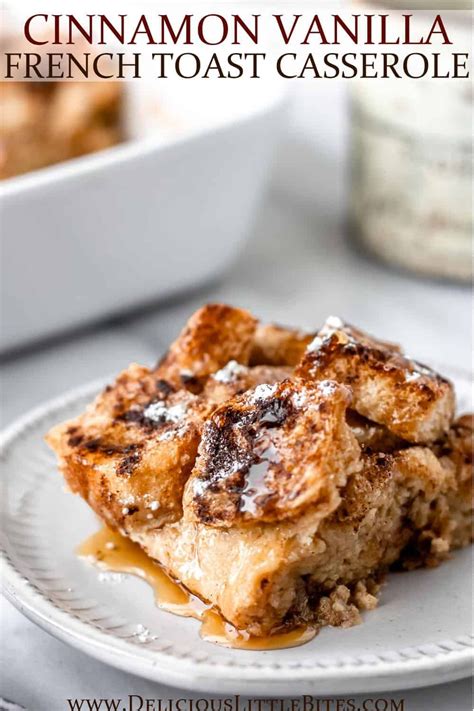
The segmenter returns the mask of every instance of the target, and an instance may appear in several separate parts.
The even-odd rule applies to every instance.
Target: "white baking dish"
[[[0,186],[2,274],[1,286],[2,350],[10,349],[53,333],[194,287],[220,274],[235,256],[246,235],[255,206],[261,193],[285,104],[283,93],[275,84],[214,82],[156,83],[154,90],[140,81],[126,84],[132,140],[120,146],[4,181]]]

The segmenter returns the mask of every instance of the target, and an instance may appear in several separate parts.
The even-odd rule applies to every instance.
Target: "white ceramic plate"
[[[1,534],[3,550],[2,575],[6,597],[29,618],[60,639],[109,664],[141,676],[196,691],[274,696],[310,693],[319,695],[391,690],[439,683],[469,676],[472,662],[471,608],[470,603],[471,550],[460,551],[438,569],[390,575],[377,609],[365,615],[364,624],[348,630],[327,628],[308,645],[291,649],[260,652],[226,649],[199,639],[197,621],[174,616],[155,607],[151,589],[141,580],[129,576],[117,584],[101,581],[97,570],[75,556],[75,547],[99,527],[95,516],[79,498],[65,492],[52,455],[43,442],[43,435],[54,423],[77,414],[98,390],[96,383],[44,405],[10,427],[3,437],[3,518]],[[470,406],[470,382],[465,376],[447,372],[456,382],[461,411]]]

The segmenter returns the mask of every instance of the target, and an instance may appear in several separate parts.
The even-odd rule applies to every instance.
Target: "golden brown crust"
[[[201,396],[197,396],[184,389],[175,391],[169,382],[159,377],[157,372],[133,363],[128,369],[120,374],[113,385],[108,385],[81,417],[55,428],[48,434],[47,441],[59,456],[61,469],[72,491],[80,494],[109,525],[128,532],[139,527],[154,528],[181,517],[183,488],[193,468],[204,421],[218,405],[232,396],[262,382],[272,383],[288,374],[286,369],[263,367],[250,368],[240,365],[235,377],[227,370],[224,377],[210,377]]]
[[[185,387],[195,392],[199,392],[206,378],[225,366],[231,360],[245,365],[248,363],[253,336],[258,322],[249,312],[221,304],[210,304],[198,310],[189,320],[187,324],[158,366],[157,371],[158,375],[170,382],[177,388]]]
[[[245,522],[278,520],[297,515],[306,505],[319,506],[327,513],[339,502],[338,489],[359,466],[359,446],[346,423],[345,414],[351,396],[347,389],[329,381],[313,385],[294,380],[286,380],[273,386],[262,385],[227,402],[213,413],[204,428],[196,466],[186,488],[184,509],[206,525],[229,526]]]
[[[250,365],[296,366],[304,354],[306,348],[313,339],[315,334],[307,333],[297,329],[293,329],[275,324],[259,324],[254,335],[250,357]]]
[[[305,356],[295,372],[301,377],[318,380],[332,379],[350,386],[353,392],[353,408],[362,415],[386,427],[399,437],[415,443],[431,443],[446,433],[454,415],[455,399],[451,383],[430,369],[404,356],[396,346],[375,339],[332,316],[306,350]]]
[[[288,367],[263,365],[251,367],[241,365],[235,361],[231,361],[222,368],[210,376],[207,380],[202,391],[202,395],[217,404],[221,404],[229,400],[234,396],[243,394],[248,390],[259,385],[267,384],[271,385],[277,382],[289,378],[292,374],[292,369]]]
[[[119,376],[114,385],[108,386],[82,416],[55,428],[48,434],[47,441],[59,456],[61,469],[71,489],[84,497],[99,515],[106,519],[109,524],[127,532],[136,527],[151,528],[180,517],[182,509],[182,490],[193,466],[199,441],[201,424],[209,406],[203,399],[185,391],[175,392],[170,385],[145,368],[133,365]]]

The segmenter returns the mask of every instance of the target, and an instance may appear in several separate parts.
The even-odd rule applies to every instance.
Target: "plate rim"
[[[235,660],[224,663],[193,657],[179,656],[165,651],[149,650],[131,644],[76,618],[45,595],[16,568],[8,553],[9,540],[2,521],[0,528],[0,569],[3,594],[22,614],[60,640],[110,665],[145,678],[187,689],[215,693],[215,691],[237,693],[245,686],[245,693],[263,693],[267,695],[281,695],[281,690],[296,684],[303,690],[308,689],[320,693],[345,693],[405,689],[445,682],[463,678],[472,673],[474,635],[468,633],[459,637],[428,644],[413,646],[387,653],[368,653],[364,661],[359,657],[346,655],[337,663],[328,664],[294,663],[242,664]],[[21,435],[40,424],[42,419],[87,397],[93,397],[111,378],[101,378],[70,390],[35,407],[14,421],[0,433],[0,462],[6,458],[11,448],[21,445]],[[471,375],[460,369],[449,366],[445,368],[472,382]],[[239,654],[245,655],[247,650],[234,650]],[[269,681],[274,688],[268,689]]]

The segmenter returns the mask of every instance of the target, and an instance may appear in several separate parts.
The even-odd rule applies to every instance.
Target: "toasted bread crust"
[[[189,320],[187,324],[159,364],[157,370],[158,375],[178,388],[185,387],[195,392],[199,392],[206,378],[225,366],[230,361],[235,361],[244,365],[248,364],[253,338],[257,324],[256,319],[247,311],[220,304],[210,304],[198,310]]]
[[[222,404],[234,397],[240,395],[257,386],[266,384],[271,385],[291,377],[292,371],[291,367],[264,365],[250,367],[241,365],[235,361],[231,361],[208,378],[203,388],[202,395],[217,404]]]
[[[59,457],[61,470],[71,490],[81,495],[108,524],[127,533],[137,528],[155,528],[178,519],[182,514],[182,499],[184,486],[193,468],[204,423],[213,410],[230,397],[262,382],[273,383],[287,374],[287,370],[268,366],[252,368],[240,366],[235,378],[210,378],[201,395],[196,395],[183,388],[176,390],[155,371],[134,364],[120,374],[114,384],[107,386],[82,416],[55,428],[48,434],[47,441]]]
[[[204,428],[196,466],[186,488],[185,506],[197,519],[209,525],[231,526],[237,523],[278,520],[297,515],[306,505],[320,506],[325,514],[339,503],[338,489],[359,466],[359,447],[345,419],[345,412],[351,397],[347,389],[332,382],[322,382],[312,386],[297,380],[286,380],[273,386],[263,385],[229,401],[214,412]]]
[[[250,365],[257,365],[267,364],[277,366],[296,366],[303,356],[306,348],[313,339],[315,334],[307,333],[297,329],[293,329],[275,324],[258,324],[253,338],[250,356]]]
[[[332,316],[310,345],[296,371],[300,377],[318,380],[332,379],[350,386],[353,392],[353,408],[362,415],[384,426],[399,437],[414,443],[430,443],[445,435],[454,416],[455,400],[452,384],[430,369],[404,356],[398,347],[375,339]]]
[[[82,416],[55,428],[48,434],[47,440],[58,455],[61,469],[70,488],[85,498],[95,511],[111,525],[127,533],[137,527],[149,529],[181,517],[183,487],[193,467],[199,441],[201,424],[210,407],[206,401],[186,391],[175,392],[169,384],[147,369],[134,365],[120,375],[113,386],[108,386]]]

